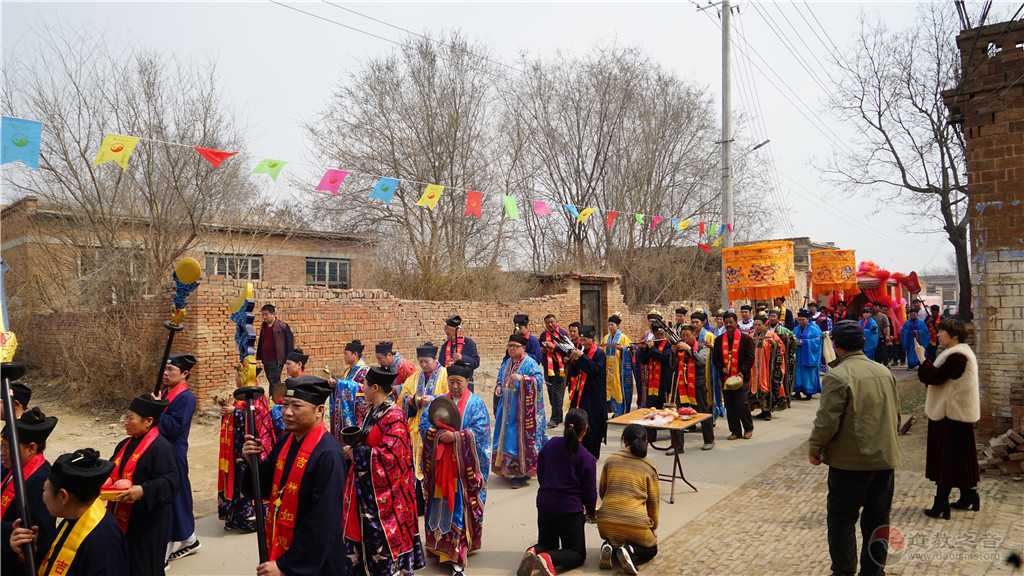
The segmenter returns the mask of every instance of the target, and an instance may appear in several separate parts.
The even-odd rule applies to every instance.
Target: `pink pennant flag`
[[[549,216],[552,212],[551,208],[542,200],[532,200],[531,202],[534,214],[539,217]]]
[[[663,216],[659,215],[654,215],[651,220],[651,225],[650,227],[653,232],[657,227],[663,220]]]
[[[327,169],[316,188],[317,191],[329,192],[333,196],[339,196],[339,188],[349,173],[346,171],[335,169]]]
[[[613,227],[618,216],[619,216],[619,212],[614,210],[610,210],[606,212],[606,224],[605,222],[606,229],[611,230]]]
[[[731,232],[733,231],[734,226],[732,223],[728,223],[727,226],[728,231]]]

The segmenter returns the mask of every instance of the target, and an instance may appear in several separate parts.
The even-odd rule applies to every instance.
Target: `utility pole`
[[[730,64],[731,56],[730,24],[731,8],[730,0],[723,0],[721,4],[722,56],[722,105],[721,170],[722,222],[726,227],[723,247],[733,247],[734,209],[731,157],[732,134],[731,121],[731,68]],[[721,301],[723,309],[728,309],[729,305],[728,291],[725,272],[725,262],[723,256],[721,271]]]

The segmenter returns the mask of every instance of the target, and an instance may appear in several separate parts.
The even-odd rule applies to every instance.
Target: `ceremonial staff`
[[[160,395],[164,370],[171,351],[173,341],[175,334],[184,328],[183,321],[186,315],[185,308],[189,294],[198,287],[198,281],[202,273],[201,267],[198,261],[192,258],[183,258],[176,263],[172,277],[175,283],[174,310],[169,320],[165,321],[164,326],[169,331],[161,361],[158,368],[153,394],[157,399]]]
[[[254,289],[252,283],[247,282],[243,288],[238,300],[232,307],[230,318],[236,325],[235,341],[239,352],[240,362],[237,367],[239,386],[234,393],[235,399],[246,402],[245,426],[247,433],[256,436],[255,400],[264,394],[264,390],[255,385],[258,372],[256,365],[255,351],[256,335],[253,325],[254,321]],[[256,519],[256,526],[259,560],[261,564],[269,560],[266,537],[265,516],[261,486],[259,457],[254,454],[247,457],[247,463],[250,470],[251,490]]]
[[[17,426],[13,408],[13,400],[10,388],[10,380],[17,380],[26,372],[23,364],[13,362],[17,341],[13,332],[9,330],[9,322],[3,278],[8,266],[0,260],[0,360],[2,364],[0,368],[0,392],[4,401],[4,415],[9,432],[8,443],[16,498],[18,505],[22,527],[31,528],[32,524],[27,503],[25,483],[20,455]],[[25,544],[22,551],[25,562],[26,575],[32,576],[36,575],[36,564],[34,550],[31,544]]]

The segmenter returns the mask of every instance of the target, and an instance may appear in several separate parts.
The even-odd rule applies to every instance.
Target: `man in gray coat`
[[[809,441],[809,460],[812,465],[829,464],[827,510],[828,542],[834,576],[852,576],[858,572],[855,527],[859,515],[863,545],[860,555],[860,575],[873,576],[884,574],[888,543],[889,519],[894,487],[894,470],[900,458],[897,435],[898,421],[898,396],[894,378],[889,369],[869,359],[863,352],[864,334],[857,321],[844,320],[834,326],[832,336],[837,357],[830,365],[831,369],[822,379],[823,388],[817,413]]]

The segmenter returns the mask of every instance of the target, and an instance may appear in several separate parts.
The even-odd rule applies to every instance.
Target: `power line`
[[[802,33],[788,16],[780,4],[774,4],[774,6],[781,16],[792,29],[797,37],[806,49],[808,54],[813,58],[818,65],[819,69],[823,72],[830,85],[834,85],[835,83],[828,71],[828,67],[824,64],[818,56],[816,51],[810,46]],[[804,18],[802,14],[800,18]]]
[[[294,11],[341,27],[361,34],[381,40],[400,47],[405,46],[401,42],[364,30],[315,13],[304,10],[277,0],[267,0],[271,3]]]
[[[788,52],[792,55],[799,65],[807,72],[810,77],[832,101],[832,98],[829,87],[819,79],[817,75],[796,48],[790,42],[773,17],[766,10],[762,10],[757,3],[752,2],[751,5]]]

